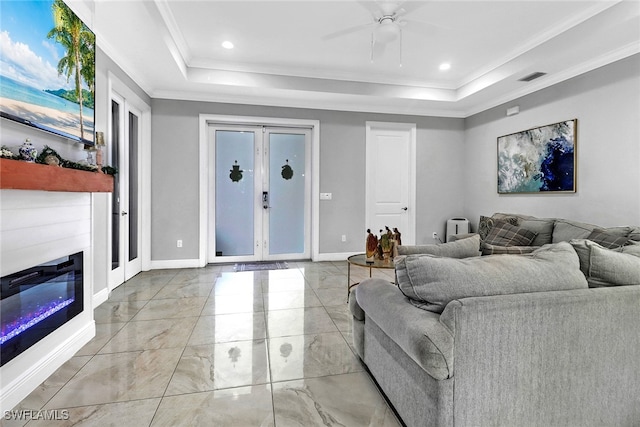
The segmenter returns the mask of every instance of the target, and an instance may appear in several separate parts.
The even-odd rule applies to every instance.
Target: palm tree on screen
[[[59,43],[66,49],[66,55],[59,60],[57,67],[59,75],[65,74],[68,82],[73,74],[75,81],[75,95],[79,105],[80,125],[80,137],[84,140],[83,99],[81,78],[84,78],[90,89],[92,96],[94,91],[93,71],[95,66],[94,57],[95,36],[62,0],[55,0],[52,7],[54,22],[54,28],[50,30],[47,36]]]

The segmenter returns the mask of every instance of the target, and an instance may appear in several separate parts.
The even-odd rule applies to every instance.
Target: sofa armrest
[[[561,420],[571,420],[577,425],[594,425],[605,411],[611,424],[630,425],[640,417],[640,337],[638,330],[640,315],[640,285],[617,287],[540,292],[459,299],[449,302],[440,319],[455,333],[455,362],[456,400],[463,403],[456,408],[456,416],[463,424],[470,419],[479,424],[495,422],[501,418],[494,408],[522,408],[523,418],[535,417],[538,425],[555,425]],[[513,420],[513,414],[504,413],[504,419]],[[534,408],[547,408],[542,414]],[[529,402],[533,394],[537,401]]]
[[[366,279],[356,288],[355,293],[357,304],[366,314],[366,321],[373,321],[391,339],[399,346],[420,366],[432,377],[439,380],[449,378],[453,375],[453,335],[440,321],[440,316],[436,313],[429,312],[413,306],[397,287],[381,279]]]

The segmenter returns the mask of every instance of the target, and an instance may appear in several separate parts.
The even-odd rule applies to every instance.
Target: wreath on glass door
[[[234,165],[232,165],[232,169],[230,171],[230,176],[229,174],[230,179],[234,182],[239,182],[243,177],[243,170],[241,170],[239,165],[238,164],[237,160],[236,160]]]
[[[294,171],[288,163],[288,159],[286,159],[286,164],[282,166],[281,176],[286,180],[292,179]]]

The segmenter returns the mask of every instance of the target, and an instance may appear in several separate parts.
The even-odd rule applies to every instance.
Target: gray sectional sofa
[[[400,257],[396,261],[396,286],[380,279],[367,279],[355,288],[350,304],[353,321],[354,347],[376,381],[407,426],[640,426],[640,227],[617,227],[606,229],[570,220],[534,218],[521,215],[496,214],[482,220],[480,232],[451,243],[400,248]],[[514,235],[526,234],[530,244],[524,246]],[[505,255],[479,256],[488,249]],[[512,243],[505,244],[496,235],[500,235]],[[533,230],[533,237],[520,229]],[[502,229],[504,222],[514,226]]]

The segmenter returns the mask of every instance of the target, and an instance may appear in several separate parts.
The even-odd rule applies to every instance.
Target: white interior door
[[[311,132],[307,129],[228,126],[210,125],[208,132],[211,143],[210,156],[210,174],[208,262],[233,262],[296,259],[306,259],[310,257],[311,177],[310,171],[311,161]]]
[[[397,228],[402,234],[402,244],[415,244],[415,159],[416,129],[415,124],[367,122],[366,129],[366,227],[371,229],[373,233],[379,235],[380,230]]]
[[[117,167],[118,171],[114,180],[114,190],[112,194],[111,237],[111,272],[109,282],[111,290],[141,271],[141,217],[140,213],[141,195],[140,189],[141,163],[139,154],[142,137],[141,112],[119,95],[112,92],[110,120],[110,139],[107,147],[109,163]]]

